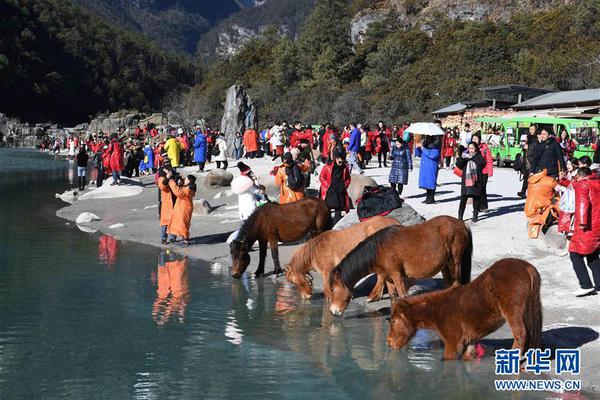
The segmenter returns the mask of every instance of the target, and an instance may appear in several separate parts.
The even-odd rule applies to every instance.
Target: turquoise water
[[[160,253],[158,249],[115,240],[103,235],[85,233],[55,216],[56,209],[64,205],[53,196],[69,187],[70,163],[33,151],[0,150],[0,399],[254,399],[363,399],[367,398],[442,399],[507,398],[494,392],[492,359],[474,363],[442,362],[439,348],[430,344],[436,337],[426,331],[420,331],[407,350],[393,352],[386,347],[387,324],[384,316],[364,315],[359,318],[333,319],[320,300],[303,302],[292,287],[269,279],[232,281],[227,268]],[[513,398],[545,398],[549,396],[515,394]]]

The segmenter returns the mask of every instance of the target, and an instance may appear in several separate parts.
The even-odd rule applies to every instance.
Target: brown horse
[[[445,346],[444,360],[460,358],[471,359],[471,351],[466,351],[468,347],[478,340],[497,330],[506,322],[510,325],[514,338],[512,349],[519,348],[522,355],[528,348],[539,348],[541,344],[542,324],[542,308],[540,298],[540,275],[534,266],[520,259],[508,258],[496,262],[471,283],[462,286],[454,285],[448,289],[400,299],[392,305],[391,325],[387,340],[388,345],[396,350],[405,346],[419,328],[434,329],[438,332]]]
[[[447,287],[452,283],[466,283],[470,282],[472,246],[471,232],[462,221],[450,216],[439,216],[416,226],[392,226],[385,228],[370,236],[353,249],[330,274],[331,303],[330,310],[334,315],[341,315],[351,300],[353,287],[361,278],[371,273],[375,273],[392,282],[397,292],[403,297],[407,292],[406,279],[420,279],[432,277],[441,271]],[[383,290],[382,285],[372,290]],[[391,296],[395,300],[395,294],[392,290]]]
[[[271,249],[274,265],[274,274],[281,273],[278,251],[278,242],[295,242],[303,239],[308,235],[314,237],[331,228],[331,217],[329,208],[323,200],[314,198],[305,198],[294,202],[285,204],[269,203],[257,209],[244,223],[240,229],[237,239],[230,244],[230,254],[232,258],[232,274],[233,278],[239,279],[250,263],[250,257],[249,253],[254,243],[259,241],[259,264],[254,276],[258,277],[264,274],[264,267],[268,243]]]
[[[395,219],[377,216],[342,230],[334,230],[326,232],[311,240],[296,250],[290,262],[285,268],[288,281],[296,285],[301,294],[301,298],[308,299],[312,296],[310,270],[318,270],[323,276],[323,291],[326,298],[330,299],[329,276],[331,271],[356,246],[367,237],[384,228],[393,225],[401,225]],[[378,295],[379,290],[369,295],[369,300],[375,300]],[[378,282],[381,278],[383,284],[383,278],[378,276]]]

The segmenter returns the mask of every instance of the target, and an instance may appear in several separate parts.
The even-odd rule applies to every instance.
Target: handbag
[[[361,197],[357,201],[357,214],[360,220],[362,221],[374,216],[384,216],[388,214],[392,211],[402,206],[402,200],[399,196],[397,191],[391,188],[382,186],[374,187],[366,186]]]
[[[560,195],[559,209],[566,213],[575,213],[575,192],[572,186],[570,186]]]
[[[463,172],[463,170],[455,166],[453,169],[453,173],[458,177],[462,178]]]

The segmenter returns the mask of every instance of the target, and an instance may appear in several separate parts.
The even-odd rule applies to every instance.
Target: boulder
[[[111,225],[107,228],[112,229],[118,229],[125,228],[126,226],[125,224],[121,223],[117,223],[112,225]]]
[[[416,212],[412,207],[405,203],[401,207],[392,211],[388,216],[398,221],[405,226],[410,226],[425,222],[425,218]],[[338,230],[344,229],[353,225],[359,223],[358,215],[355,209],[353,209],[338,222],[333,229]]]
[[[225,136],[227,142],[228,156],[234,158],[234,142],[236,133],[243,133],[247,128],[258,129],[258,120],[256,107],[249,96],[241,85],[233,85],[227,91],[224,113],[221,122],[221,131]]]
[[[363,191],[365,186],[370,186],[374,187],[379,186],[373,178],[363,175],[356,175],[352,174],[351,177],[351,182],[348,188],[348,194],[351,199],[354,206],[356,206],[356,202],[359,197],[362,196]]]
[[[98,221],[102,219],[95,214],[88,212],[84,212],[80,214],[79,214],[77,218],[76,219],[76,224],[80,224],[89,223],[93,221]]]
[[[194,207],[193,212],[193,216],[203,216],[207,215],[213,211],[213,207],[209,204],[207,200],[203,199],[199,199],[193,201]]]
[[[221,169],[216,169],[207,173],[203,184],[207,187],[218,186],[229,186],[234,177],[231,173]]]

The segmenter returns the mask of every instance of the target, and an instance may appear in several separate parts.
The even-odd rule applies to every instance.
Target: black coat
[[[536,147],[531,160],[531,166],[530,173],[536,173],[540,172],[546,168],[548,176],[558,177],[560,164],[560,171],[566,171],[566,166],[560,145],[556,142],[554,138],[550,137],[545,141],[539,143]]]
[[[470,159],[461,157],[456,159],[456,166],[464,172],[461,179],[461,195],[466,196],[474,196],[479,197],[481,194],[483,179],[483,170],[486,164],[486,161],[483,157],[479,151]],[[474,161],[477,167],[477,181],[474,186],[466,186],[465,183],[466,174],[465,172],[467,164],[470,160]]]

